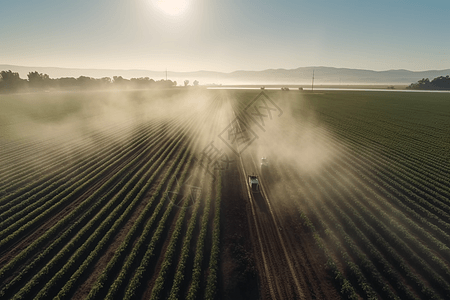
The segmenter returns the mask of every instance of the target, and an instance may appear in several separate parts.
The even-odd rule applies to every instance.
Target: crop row
[[[64,149],[51,153],[49,160],[54,161],[54,163],[48,162],[42,157],[37,158],[41,167],[37,170],[33,172],[31,168],[27,165],[23,167],[26,171],[20,173],[16,172],[8,178],[8,185],[2,188],[1,193],[5,194],[10,193],[7,197],[3,196],[0,202],[2,204],[7,203],[9,207],[11,204],[11,199],[15,198],[17,202],[17,197],[37,188],[42,190],[42,186],[47,186],[49,181],[55,181],[64,177],[68,174],[81,171],[80,167],[85,169],[89,166],[93,165],[95,161],[108,154],[118,151],[120,145],[116,145],[106,142],[114,136],[119,136],[127,130],[122,129],[114,131],[109,135],[95,140],[95,143],[90,143],[90,147],[86,147],[86,141],[80,145],[76,144],[72,148],[69,144],[67,147],[71,147],[70,153]],[[72,162],[68,168],[67,164],[68,157]],[[87,153],[92,161],[86,162]],[[138,131],[143,132],[145,128],[143,125]],[[5,209],[5,204],[1,209]],[[103,142],[106,146],[102,147]],[[13,178],[19,178],[16,180]]]
[[[363,162],[359,156],[355,155],[354,155],[350,158],[349,159],[350,165],[356,163],[354,162],[358,162],[361,166],[365,166],[364,167],[363,169],[366,174],[371,168],[372,167]],[[435,225],[430,225],[429,222],[419,216],[418,217],[424,224],[428,224],[428,226],[432,227],[432,229],[438,232],[441,236],[445,237],[447,235],[444,235],[442,231],[434,226]],[[398,192],[396,192],[400,198],[401,197],[406,200],[404,201],[409,201],[409,204],[413,205],[413,207],[418,207],[416,203],[412,202],[407,198],[405,198],[402,194],[398,194]],[[353,152],[349,149],[341,148],[343,153],[347,154],[349,152]],[[335,143],[329,146],[339,149],[339,144],[337,143]],[[409,206],[405,207],[404,205],[400,207],[403,209],[404,208],[408,210],[406,211],[411,211],[411,208]],[[379,180],[378,176],[379,172],[375,172],[377,180]],[[426,214],[430,217],[429,213],[423,212]],[[416,208],[423,211],[423,207],[422,209]],[[359,174],[362,172],[358,170]],[[387,180],[393,182],[391,181],[393,180],[389,179]],[[353,166],[352,165],[353,170],[355,170]],[[386,181],[382,183],[386,184]],[[416,215],[418,214],[414,214],[412,215]]]
[[[447,168],[441,165],[445,164],[442,160],[436,161],[434,156],[426,155],[424,151],[419,151],[409,144],[409,140],[397,141],[396,135],[389,138],[385,137],[382,137],[378,131],[372,128],[358,127],[349,120],[347,126],[344,126],[342,122],[330,124],[338,135],[356,140],[359,140],[360,143],[364,142],[365,143],[369,142],[369,145],[375,145],[377,149],[385,147],[384,153],[388,156],[390,155],[394,155],[415,165],[421,169],[438,177],[445,176]],[[399,148],[401,144],[403,148]],[[424,159],[426,162],[424,165]]]
[[[359,109],[357,114],[349,114],[344,110],[333,107],[333,109],[328,109],[327,114],[331,116],[336,120],[339,120],[339,124],[346,127],[346,130],[350,132],[361,132],[374,134],[379,142],[386,143],[391,147],[406,151],[411,155],[417,154],[422,157],[422,156],[426,155],[430,160],[442,163],[447,164],[442,156],[438,156],[436,152],[442,151],[440,147],[433,149],[433,144],[430,140],[430,135],[426,139],[427,143],[426,147],[422,140],[417,140],[417,136],[406,136],[402,134],[402,130],[398,131],[398,124],[389,124],[385,127],[379,121],[375,127],[372,121],[377,119],[376,115],[372,114],[363,115]],[[445,143],[442,138],[436,142],[440,144]],[[397,113],[401,110],[397,109],[395,113]],[[440,168],[437,164],[435,167]]]
[[[111,139],[123,135],[131,129],[115,126],[113,127],[108,127],[103,134],[90,134],[87,131],[86,136],[79,138],[69,139],[68,143],[64,144],[64,147],[57,147],[51,148],[41,141],[37,142],[33,145],[30,145],[28,151],[32,153],[23,153],[19,151],[14,152],[8,160],[8,164],[11,165],[9,172],[3,173],[3,180],[7,182],[7,185],[3,186],[1,192],[6,192],[9,190],[15,190],[13,186],[20,186],[20,182],[25,182],[43,176],[50,178],[48,171],[61,169],[65,164],[65,159],[68,154],[72,160],[81,160],[86,158],[86,154],[94,152],[101,154],[103,146],[109,147]],[[39,152],[39,145],[45,144],[45,148]],[[39,168],[35,169],[36,161],[39,161]],[[143,126],[140,128],[134,128],[133,131],[142,130]],[[25,157],[27,161],[22,161]],[[45,170],[41,169],[44,165]],[[58,174],[55,171],[53,175]],[[102,148],[98,149],[99,145]]]
[[[195,253],[193,265],[192,277],[191,281],[186,298],[188,300],[197,299],[200,288],[202,269],[203,260],[205,249],[205,241],[207,233],[208,227],[209,215],[211,203],[211,192],[212,188],[209,188],[206,197],[206,201],[204,210],[203,215],[201,221],[201,227],[199,235],[197,241],[195,249]],[[175,296],[171,296],[172,298]]]
[[[345,207],[342,194],[331,186],[331,190],[340,197],[333,201],[327,191],[330,187],[327,181],[321,181],[329,186],[321,188],[326,202],[316,207],[317,211],[323,212],[326,216],[319,218],[322,220],[328,220],[339,234],[340,237],[344,242],[352,256],[355,258],[368,278],[370,278],[370,282],[376,286],[384,298],[392,299],[396,298],[383,280],[381,276],[385,276],[401,297],[407,299],[416,299],[414,295],[408,290],[400,278],[383,256],[373,245],[371,241],[366,237],[367,231],[364,234],[360,229],[365,229],[373,233],[372,228],[366,224],[364,220],[356,213],[349,206]],[[345,212],[353,211],[352,219],[334,202],[340,199],[339,203],[346,208]],[[386,252],[393,254],[393,249],[388,244],[384,244]],[[357,247],[353,239],[357,239],[356,243],[368,253],[370,259]],[[409,268],[403,263],[403,272]],[[339,243],[335,236],[333,236],[334,243]],[[384,239],[381,236],[377,235],[380,241]],[[416,277],[415,282],[422,284]],[[332,214],[331,209],[335,212],[336,216]],[[409,270],[407,276],[412,274]],[[321,184],[316,181],[315,185]],[[325,231],[330,236],[330,232]],[[337,217],[341,220],[336,219]]]
[[[187,208],[174,213],[173,205],[161,190],[174,188],[176,178],[182,181],[192,166],[193,152],[201,143],[198,133],[206,130],[201,120],[192,114],[179,119],[170,118],[134,127],[131,134],[119,124],[117,130],[108,128],[90,143],[89,138],[74,140],[63,147],[48,145],[51,151],[37,141],[28,144],[29,149],[36,149],[35,157],[41,157],[42,168],[26,170],[32,160],[22,159],[23,152],[7,154],[18,164],[7,171],[15,178],[1,187],[4,194],[0,202],[0,238],[0,250],[4,253],[12,250],[16,243],[23,242],[20,247],[26,246],[6,262],[0,270],[1,291],[0,298],[26,299],[68,298],[91,287],[89,299],[112,298],[133,295],[134,286],[142,286],[147,279],[140,276],[151,263],[162,264],[158,274],[153,275],[156,280],[153,289],[156,298],[158,291],[168,290],[167,272],[181,269],[189,258],[184,256],[178,260],[174,259],[176,253],[189,254],[189,245],[195,239],[196,218],[202,210],[209,219],[209,209],[203,208],[198,200],[187,226]],[[90,273],[101,262],[107,264],[100,276]],[[208,111],[217,113],[219,102],[214,100]],[[188,230],[181,247],[182,229],[186,223]],[[162,238],[169,227],[170,239],[166,244]],[[164,252],[155,260],[162,243]],[[218,261],[215,256],[211,256],[210,261]],[[217,234],[217,250],[220,234]],[[97,281],[91,286],[92,279]],[[71,148],[66,153],[65,147]]]
[[[145,194],[153,180],[147,180],[148,176],[157,174],[153,168],[157,166],[151,161],[146,166],[153,166],[143,176],[139,173],[143,173],[146,167],[142,169],[133,176],[137,179],[126,182],[128,186],[134,186],[132,191],[121,201],[119,206],[115,209],[113,213],[109,214],[106,220],[101,224],[107,226],[114,221],[113,225],[106,234],[102,234],[100,226],[89,239],[95,239],[95,233],[99,232],[99,236],[103,237],[92,252],[88,249],[89,255],[78,268],[74,274],[70,278],[63,287],[57,296],[60,299],[66,298],[75,285],[82,274],[97,257],[107,246],[111,238],[118,232],[138,203],[142,200],[142,196]],[[180,139],[172,150],[175,150],[180,141]],[[166,160],[171,157],[169,153],[165,158]],[[125,211],[117,218],[120,212],[125,209]],[[137,184],[134,182],[140,178]],[[71,259],[75,259],[76,253]],[[70,265],[66,267],[64,268],[69,269]],[[126,185],[122,190],[126,190]],[[87,248],[84,244],[82,248]],[[175,160],[175,164],[179,161]],[[77,256],[81,256],[79,252]],[[64,272],[63,268],[60,272]]]
[[[348,163],[346,164],[349,168],[353,170],[362,176],[367,177],[367,173],[373,168],[362,160],[360,156],[356,155],[352,155],[352,156],[348,158]],[[427,224],[434,230],[438,232],[440,236],[442,236],[447,239],[445,234],[439,229],[432,225],[427,221],[415,213],[414,214],[409,206],[401,205],[402,210],[406,208],[406,211],[411,211],[413,216],[415,216],[425,224]],[[394,192],[400,197],[401,197],[411,205],[417,209],[424,212],[428,217],[434,218],[428,213],[419,208],[416,203],[403,196],[404,195],[397,192]],[[393,190],[391,186],[387,182],[394,182],[391,178],[382,177],[387,179],[382,183],[390,189]],[[354,151],[350,149],[346,148],[341,148],[343,153],[347,156]],[[380,179],[379,172],[375,169],[373,177],[379,181]],[[339,149],[339,145],[335,142],[332,147]],[[356,169],[355,166],[359,166],[363,171]],[[359,164],[354,164],[357,162]]]
[[[76,195],[98,181],[103,178],[107,178],[107,174],[119,167],[121,172],[125,172],[134,165],[132,161],[127,164],[128,165],[121,167],[127,162],[121,158],[122,153],[117,153],[115,156],[104,162],[97,168],[92,168],[88,169],[88,173],[81,176],[77,177],[77,181],[73,183],[71,187],[59,192],[55,196],[52,192],[49,197],[51,198],[44,197],[40,203],[42,202],[41,206],[34,209],[31,214],[27,208],[13,216],[15,222],[1,232],[0,235],[3,239],[0,243],[0,248],[5,247],[9,243],[21,237],[25,231],[35,227],[38,224],[50,216],[58,209],[71,202]],[[102,185],[102,188],[96,191],[105,191],[109,186]],[[143,152],[139,156],[144,158],[147,153]],[[35,205],[31,205],[30,210],[36,207]],[[117,160],[117,164],[113,164],[115,160]],[[4,222],[10,221],[9,219]]]
[[[89,299],[93,299],[99,295],[105,283],[109,278],[108,278],[117,266],[118,263],[124,256],[131,243],[132,238],[135,236],[139,229],[145,221],[150,210],[155,200],[160,193],[167,180],[173,173],[177,174],[186,154],[186,151],[179,151],[174,162],[166,172],[151,198],[130,230],[119,248],[115,252],[115,254],[106,267],[91,290],[87,298]],[[147,183],[144,189],[142,189],[140,194],[138,194],[137,198],[141,198],[150,184],[154,179],[156,174],[160,172],[165,163],[170,157],[175,148],[168,152],[170,148],[166,148],[167,155],[162,155],[161,158],[165,158],[163,162],[153,174],[149,181]],[[147,224],[153,223],[157,213],[152,217]],[[138,244],[133,249],[134,252],[137,248],[142,246],[142,242]],[[147,233],[145,227],[141,236]],[[164,204],[164,200],[161,200],[160,204]],[[154,213],[159,209],[156,206]],[[184,152],[183,158],[180,157]],[[125,264],[123,268],[128,267]],[[177,144],[181,142],[178,140]],[[175,139],[172,143],[175,143]],[[168,185],[171,185],[170,181]],[[151,225],[147,227],[151,227]]]
[[[387,229],[384,224],[377,219],[372,212],[369,211],[359,203],[359,198],[345,189],[352,188],[351,184],[345,184],[340,183],[340,187],[346,191],[347,199],[351,199],[353,204],[358,207],[363,216],[359,215],[355,210],[343,201],[342,202],[346,212],[350,214],[355,223],[351,223],[350,218],[344,215],[343,210],[339,214],[344,217],[345,224],[349,224],[348,228],[354,236],[359,238],[359,244],[367,249],[373,256],[372,260],[384,266],[382,270],[389,270],[387,265],[383,260],[383,256],[379,254],[374,255],[376,251],[373,247],[371,242],[363,235],[358,231],[363,228],[365,233],[376,246],[385,253],[384,255],[404,276],[415,287],[428,298],[438,298],[432,291],[425,286],[422,282],[410,269],[404,260],[398,252],[400,251],[402,255],[408,253],[408,246],[402,242],[398,237],[394,235],[391,229]],[[394,272],[390,271],[385,273],[391,282],[396,282],[397,289],[402,289],[404,284],[400,279],[391,278]],[[375,223],[376,228],[384,227],[384,230],[376,230],[372,227]],[[421,262],[422,268],[429,271],[432,271]],[[405,257],[413,257],[414,253],[410,253]],[[334,204],[333,209],[339,209]],[[358,228],[354,224],[358,224]],[[389,245],[393,243],[395,245]]]
[[[117,293],[122,293],[125,288],[125,296],[134,292],[129,288],[134,285],[138,286],[142,283],[135,277],[135,281],[129,284],[127,289],[126,284],[130,275],[133,271],[134,266],[137,262],[136,259],[144,254],[144,259],[141,263],[140,267],[135,275],[139,273],[150,260],[153,254],[150,249],[155,247],[159,241],[159,237],[163,230],[170,211],[171,202],[167,204],[167,195],[164,193],[160,198],[159,204],[151,210],[153,203],[161,193],[161,189],[165,186],[167,190],[170,190],[174,183],[175,177],[171,178],[167,184],[165,179],[170,175],[174,176],[173,170],[168,172],[154,192],[147,205],[134,223],[121,245],[107,265],[102,274],[98,277],[87,298],[92,299],[104,298],[111,299],[117,297]],[[187,151],[184,156],[183,161],[178,164],[175,174],[178,173],[182,165],[186,165]],[[148,241],[155,222],[159,222],[151,240]],[[159,215],[164,206],[168,207],[162,217]],[[133,243],[137,232],[141,232],[137,241]],[[142,250],[148,243],[147,252],[142,255]],[[119,262],[121,266],[117,276],[115,274],[116,270],[119,266]],[[151,217],[147,216],[152,211]],[[190,148],[187,144],[185,147]],[[184,175],[187,170],[185,168]],[[131,244],[133,246],[130,250]]]
[[[142,260],[133,277],[127,287],[125,291],[124,299],[134,299],[139,292],[141,286],[143,285],[144,275],[152,262],[156,253],[156,248],[160,241],[170,215],[173,209],[176,196],[178,193],[181,186],[177,185],[171,200],[169,202],[163,215],[160,219],[157,227],[152,237]],[[186,209],[189,202],[185,200],[181,209],[178,213],[177,219],[173,228],[169,243],[163,255],[161,266],[150,296],[151,299],[159,299],[169,270],[173,263],[173,258],[185,219]],[[183,172],[180,178],[180,182],[184,182],[192,161],[194,159],[192,152],[187,159]],[[202,140],[203,139],[194,139],[188,148],[196,149]],[[169,197],[166,193],[165,198]]]
[[[72,246],[66,245],[65,249],[73,248],[76,244],[74,244],[77,240],[81,240],[90,233],[90,228],[94,228],[102,218],[104,216],[111,211],[114,206],[114,203],[121,199],[119,197],[115,197],[116,201],[109,202],[109,205],[105,207],[105,204],[110,197],[116,193],[115,189],[127,186],[121,190],[129,190],[130,184],[126,184],[133,173],[127,171],[128,168],[124,168],[109,180],[114,181],[116,177],[121,179],[115,187],[115,188],[101,198],[98,197],[99,189],[83,203],[89,202],[84,206],[88,207],[90,201],[93,204],[87,212],[83,215],[82,219],[89,221],[87,226],[77,234],[76,238],[72,242]],[[13,265],[9,269],[20,262],[19,258],[25,259],[28,255],[32,255],[33,250],[37,247],[39,240],[46,239],[45,235],[40,238],[12,261]],[[51,246],[46,248],[44,253],[39,256],[37,260],[42,260],[44,254],[50,254],[52,249],[56,249],[57,245],[63,242],[61,238],[65,237],[65,233],[70,233],[74,228],[75,225],[81,225],[79,220],[74,225],[65,232],[63,236],[54,241]],[[48,231],[50,232],[60,228],[62,224],[70,221],[72,215],[74,215],[76,211],[74,212],[59,222]],[[149,160],[148,164],[152,163],[156,157],[160,156],[159,161],[163,156],[160,155],[165,153],[164,148],[160,148],[160,150]],[[92,217],[98,208],[102,208],[101,212],[97,214],[93,220]],[[69,253],[63,250],[63,251],[59,253],[60,257],[65,257],[63,253]],[[131,161],[129,164],[130,168],[135,162]],[[56,264],[58,260],[54,259],[53,260]],[[40,271],[46,275],[46,271]],[[32,265],[37,265],[34,261]],[[26,268],[26,272],[31,271]],[[107,182],[105,185],[110,186]],[[136,175],[134,179],[138,179]],[[49,265],[46,267],[50,269]],[[166,153],[169,148],[167,148]]]
[[[328,189],[329,190],[333,190],[336,195],[340,193],[334,189],[334,185],[336,185],[332,183],[335,182],[339,183],[340,188],[343,189],[342,185],[343,184],[343,186],[348,186],[349,182],[345,181],[344,183],[341,183],[342,178],[344,178],[348,177],[348,171],[345,169],[349,166],[346,164],[342,165],[336,164],[337,169],[333,171],[336,172],[337,177],[333,178],[328,177],[320,177],[320,184],[311,187],[309,188],[315,191],[320,191],[320,195],[315,199],[322,199],[326,194]],[[374,169],[373,167],[372,169],[370,165],[363,165],[365,164],[359,165],[363,162],[360,159],[359,161],[357,156],[353,156],[348,158],[348,164],[354,167],[356,166],[363,169],[365,173],[371,171],[372,173]],[[370,247],[373,247],[371,242],[370,241],[366,239],[367,240],[360,240],[356,243],[359,245],[368,245],[368,248],[366,248],[367,253],[371,253],[370,256],[371,260],[373,256],[377,256],[374,254],[378,251],[374,248],[371,250],[369,250]],[[349,243],[350,240],[350,244],[345,244],[347,245],[349,250],[354,246],[349,238],[348,234],[346,239],[345,235],[345,232],[351,228],[350,222],[348,222],[347,229],[344,229],[344,227],[341,227],[342,230],[339,232],[344,233],[340,235],[342,239],[345,243]],[[351,265],[353,258],[357,258],[361,263],[361,266],[364,266],[364,260],[360,259],[365,256],[360,257],[357,253],[359,252],[354,252],[352,256],[347,258],[349,269],[347,269],[351,271]],[[334,200],[334,198],[326,197],[326,199],[330,199],[328,203],[328,204],[321,208],[323,210],[327,209],[331,206],[329,205],[332,204],[337,205],[337,203],[343,203],[338,206],[342,206],[345,202]],[[345,149],[343,150],[342,150],[340,155],[338,161],[342,161],[348,154],[349,149]],[[389,267],[389,263],[385,262],[384,263],[384,267],[379,267],[383,265],[379,262],[382,260],[378,260],[379,264],[376,264],[377,268],[385,268],[382,270],[389,270],[393,267]],[[398,290],[401,295],[400,289],[405,287],[404,286],[403,279],[400,279],[400,277],[398,277],[397,281]],[[314,216],[314,218],[312,219],[319,220],[328,220],[330,219],[330,215],[326,215],[328,216]],[[334,149],[339,145],[339,142],[342,143],[342,141],[337,141],[333,144],[331,144],[327,147]],[[340,243],[339,240],[336,240],[334,235],[330,235],[332,236],[329,236],[328,240],[332,240],[335,239],[334,245],[335,244]],[[348,198],[348,195],[351,195],[351,192],[349,190],[345,190],[344,196],[342,196],[346,198],[340,198],[343,199]],[[365,185],[370,187],[374,184],[370,182],[361,182],[361,185]],[[353,227],[353,232],[350,236],[359,236],[355,233],[357,233],[357,227]],[[311,206],[310,210],[312,215],[319,208],[312,208]],[[388,247],[386,251],[391,252],[392,252],[394,248],[392,246],[388,246]],[[425,250],[424,248],[422,255],[426,255],[426,253],[431,253],[430,250]],[[418,279],[419,284],[422,284],[422,287],[425,287],[425,290],[428,289],[426,286],[423,286],[422,279]],[[334,222],[329,223],[332,224],[337,224],[336,226],[342,226],[340,225],[339,225],[341,221],[336,221]],[[432,272],[425,276],[428,278],[433,278],[432,273]],[[427,269],[428,267],[425,265],[421,263],[418,264],[422,266],[422,270],[423,268]],[[389,271],[383,274],[388,277],[387,278],[391,278],[390,277],[387,275],[389,274],[393,271]],[[379,179],[380,178],[379,173],[374,172],[375,176]],[[368,271],[365,272],[365,274],[370,274],[372,273],[369,268]],[[342,217],[345,218],[341,220],[345,220],[350,221],[350,218],[346,217]],[[391,282],[396,282],[391,276],[392,279],[388,279],[390,283]],[[345,207],[347,208],[342,208],[347,211],[351,211],[349,207]],[[353,219],[357,218],[356,214],[351,216],[352,220]],[[359,226],[362,219],[361,218],[356,220],[360,221],[358,222],[358,226]],[[383,255],[379,254],[377,258],[383,258]],[[370,191],[371,195],[376,195],[376,193],[374,194],[374,191]],[[366,234],[361,232],[360,231],[360,235],[361,233],[363,238]],[[342,173],[346,173],[346,177],[342,177]],[[360,193],[359,197],[363,197],[364,193]],[[327,234],[331,234],[330,230],[326,230]],[[328,186],[323,188],[320,187],[324,184]],[[414,242],[412,240],[408,239],[408,243]],[[410,293],[408,298],[414,298]],[[364,181],[368,177],[362,177]],[[386,179],[388,178],[384,177],[380,179],[388,180]],[[368,215],[366,215],[364,219],[368,219]],[[326,226],[325,228],[329,228],[326,225],[320,225],[322,226]],[[372,235],[370,236],[373,238],[376,236]],[[403,295],[406,296],[406,292],[404,292]],[[305,203],[309,204],[310,200]],[[396,239],[392,236],[389,237],[394,239]],[[440,289],[445,293],[445,287],[444,290]],[[342,154],[342,153],[346,154],[343,157]],[[367,199],[367,203],[371,200]],[[439,279],[437,279],[436,283],[438,283]],[[366,213],[370,214],[372,213],[368,212]],[[403,231],[403,234],[405,234],[405,231]],[[344,257],[347,254],[343,254]],[[324,167],[326,168],[327,163]],[[356,172],[354,168],[353,171],[355,171]],[[352,249],[356,249],[358,248],[354,248]],[[355,148],[358,149],[359,151],[359,148]],[[357,174],[361,174],[361,171],[360,173]],[[398,178],[394,178],[397,179],[398,181]],[[366,228],[367,230],[367,227],[363,227]],[[399,186],[396,187],[399,188]],[[357,201],[356,198],[355,201]],[[387,227],[386,230],[388,230]],[[344,260],[346,260],[345,257]],[[384,234],[386,233],[385,231]],[[397,246],[398,248],[398,243]],[[347,250],[342,250],[345,251]],[[380,291],[382,290],[381,288]]]
[[[7,206],[12,206],[11,208],[0,215],[5,220],[0,223],[0,228],[5,228],[7,225],[14,224],[15,228],[10,229],[14,230],[22,223],[43,211],[64,196],[70,192],[73,188],[72,186],[78,182],[92,178],[95,173],[99,170],[118,165],[127,159],[128,155],[125,156],[125,150],[121,150],[103,154],[105,156],[97,161],[93,158],[92,162],[71,171],[74,173],[67,173],[65,177],[52,179],[44,183],[41,188],[38,187],[20,196],[9,202]],[[137,143],[130,145],[128,151],[132,153],[137,151],[141,146]],[[145,142],[144,137],[141,142]],[[111,149],[115,151],[120,149]],[[16,211],[17,213],[13,215]],[[2,232],[0,236],[4,233]]]
[[[186,267],[187,261],[189,256],[190,248],[190,244],[193,237],[194,230],[196,225],[197,215],[199,210],[201,206],[201,202],[199,198],[195,204],[184,240],[182,249],[181,254],[179,259],[170,293],[168,298],[172,300],[179,299],[180,297],[179,292],[180,294],[181,285],[185,277]],[[202,220],[208,220],[209,212],[208,208],[210,203],[212,180],[208,187],[207,192],[205,196],[207,200],[205,205],[207,206],[203,212]],[[202,222],[200,232],[204,231],[203,226],[205,226],[206,231],[207,222]],[[202,183],[204,180],[204,176],[201,181]],[[203,186],[203,184],[200,185]]]
[[[425,148],[420,151],[411,145],[412,139],[404,139],[400,136],[395,135],[390,137],[385,136],[372,124],[367,124],[365,125],[354,123],[350,117],[345,121],[342,120],[342,112],[338,113],[332,118],[326,118],[325,115],[321,115],[328,125],[332,126],[339,135],[350,137],[359,137],[373,145],[375,141],[377,146],[387,147],[391,153],[393,152],[397,155],[402,155],[409,160],[419,160],[419,163],[425,156],[428,161],[427,165],[421,166],[425,168],[431,168],[440,173],[446,169],[442,165],[442,163],[446,164],[446,162],[440,159],[436,162],[436,154],[425,149]],[[367,119],[371,118],[369,115]]]
[[[215,211],[213,225],[212,246],[209,263],[208,272],[207,282],[205,294],[205,299],[214,299],[216,294],[217,288],[217,282],[219,267],[220,240],[220,216],[221,200],[222,182],[222,178],[221,174],[217,177],[216,190]]]
[[[366,219],[371,220],[377,224],[379,228],[383,228],[383,232],[385,236],[388,236],[390,241],[394,243],[395,247],[402,249],[404,253],[411,253],[407,256],[414,260],[416,266],[421,268],[427,275],[428,278],[436,278],[435,281],[439,286],[446,285],[437,277],[433,271],[426,266],[425,262],[418,257],[409,250],[408,246],[402,242],[396,237],[392,233],[391,229],[386,228],[383,224],[379,222],[371,212],[367,212]],[[414,237],[411,237],[409,233],[400,227],[397,226],[397,229],[399,229],[412,245],[419,245]],[[419,285],[421,291],[426,291],[427,289],[423,287],[421,282],[417,279],[414,280],[416,286]],[[423,255],[427,255],[431,254],[430,250],[424,250],[421,252]],[[386,251],[392,255],[392,250],[391,246],[388,246],[385,251]],[[391,225],[395,224],[391,218],[386,218],[386,221],[389,221]],[[409,273],[405,275],[408,278],[412,278],[414,277],[410,271]],[[399,265],[402,270],[406,268],[404,263]],[[402,259],[397,255],[397,261]],[[352,183],[346,182],[347,187]],[[360,197],[364,198],[365,196],[361,193]],[[430,258],[433,260],[436,260],[435,256]],[[371,201],[370,199],[367,199],[367,203]],[[431,293],[426,296],[431,297]],[[367,241],[359,243],[362,244]],[[350,195],[347,192],[346,195]],[[381,241],[378,238],[377,241]],[[439,263],[436,264],[439,266]]]
[[[153,286],[151,294],[150,299],[160,299],[165,284],[167,280],[168,273],[173,263],[174,257],[173,257],[175,252],[178,240],[180,236],[185,219],[185,217],[188,205],[190,203],[188,199],[184,199],[183,205],[178,213],[177,221],[176,222],[175,227],[170,238],[170,241],[164,253],[164,257],[160,268],[159,273]],[[189,223],[188,230],[185,237],[185,241],[191,239],[193,231],[195,224],[195,215],[198,210],[200,201],[195,204],[194,212]],[[189,249],[188,244],[187,246],[183,245],[182,252],[188,253]],[[172,197],[172,202],[176,199],[178,191],[175,191]]]
[[[173,200],[168,202],[165,212],[159,220],[158,225],[151,239],[143,258],[140,263],[139,266],[126,289],[124,299],[131,299],[136,296],[137,291],[142,284],[143,279],[147,269],[155,253],[156,244],[160,242],[160,239],[166,226],[166,223],[173,208]],[[186,152],[179,165],[180,168],[184,164],[184,169],[181,175],[181,182],[184,182],[185,177],[191,163],[192,156],[188,157],[188,153]],[[182,208],[181,213],[182,218],[180,218],[175,227],[175,242],[179,235],[186,210]],[[175,179],[173,176],[168,185],[170,189]],[[167,192],[161,200],[161,204],[165,202],[167,196]],[[174,198],[179,191],[180,186],[176,186]],[[107,298],[111,297],[111,291],[107,294]],[[183,162],[187,159],[187,163]]]
[[[293,201],[293,203],[296,207],[303,224],[311,233],[316,245],[321,251],[325,260],[325,264],[342,296],[347,299],[358,299],[355,289],[351,283],[339,269],[331,252],[335,251],[340,253],[341,255],[345,256],[345,252],[336,250],[340,248],[333,244],[330,248],[320,235],[315,226],[302,209],[298,200],[297,197],[304,199],[310,199],[305,202],[311,207],[311,199],[315,200],[318,196],[317,192],[312,189],[308,189],[312,194],[308,196],[296,182],[293,186],[288,185],[287,184],[286,189],[291,196],[290,197]],[[294,176],[289,168],[285,168],[282,172],[278,172],[278,175],[286,180],[292,180]],[[321,218],[314,213],[315,209],[310,207],[310,209],[313,213],[313,217],[320,223],[320,228],[326,232],[330,231]],[[347,259],[345,262],[350,266],[349,269],[354,274],[360,272],[354,264]],[[365,280],[360,279],[359,283],[363,288],[363,290],[370,290],[371,288],[365,284]],[[295,185],[296,192],[293,191],[293,187]],[[368,292],[368,296],[372,293]],[[356,274],[355,277],[359,277]]]
[[[391,216],[386,215],[386,219],[392,220],[392,213],[403,223],[408,224],[409,227],[433,244],[435,244],[440,251],[443,251],[443,254],[447,256],[449,248],[434,238],[429,233],[424,231],[422,227],[419,226],[414,222],[405,216],[403,212],[408,212],[408,215],[413,217],[431,230],[445,241],[448,241],[448,235],[443,230],[429,222],[429,220],[424,218],[415,212],[411,207],[404,204],[396,197],[385,189],[390,187],[385,181],[384,188],[379,185],[373,179],[354,167],[351,163],[342,161],[343,164],[349,169],[359,175],[359,178],[363,178],[365,182],[361,182],[357,177],[353,177],[355,182],[359,182],[359,186],[373,195],[376,199],[380,200],[379,203],[385,205],[387,212],[390,212]],[[382,192],[390,201],[390,203],[376,193],[372,188],[377,188],[377,190]],[[401,209],[401,213],[396,209],[392,209],[392,204],[397,204]],[[405,198],[411,205],[415,205],[415,203],[406,198]],[[371,203],[368,199],[367,203]],[[362,192],[361,195],[365,195]],[[384,211],[380,211],[380,213]]]

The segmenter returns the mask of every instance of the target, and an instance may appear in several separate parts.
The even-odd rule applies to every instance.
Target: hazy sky
[[[261,70],[271,68],[284,68],[289,69],[307,66],[325,66],[380,70],[396,69],[425,70],[450,68],[450,1],[382,0],[376,1],[362,0],[346,1],[316,0],[303,1],[271,0],[171,0],[177,2],[165,11],[164,0],[80,0],[74,1],[52,0],[2,0],[0,7],[0,64],[11,64],[29,66],[124,69],[138,69],[184,71],[208,70],[229,72],[236,70]]]

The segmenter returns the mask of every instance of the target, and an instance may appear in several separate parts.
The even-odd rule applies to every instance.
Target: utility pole
[[[313,92],[314,82],[314,68],[313,70],[312,83],[312,90]]]
[[[167,80],[167,67],[166,69],[166,82]]]

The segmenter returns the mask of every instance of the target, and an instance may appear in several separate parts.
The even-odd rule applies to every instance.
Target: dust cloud
[[[265,131],[260,130],[257,126],[251,126],[252,130],[258,133],[259,137],[256,141],[252,148],[258,158],[266,157],[270,160],[282,165],[292,166],[298,171],[312,175],[319,173],[323,166],[334,159],[339,152],[329,146],[326,125],[320,122],[316,115],[316,113],[310,106],[302,94],[294,92],[288,96],[279,93],[270,96],[284,112],[281,116],[273,116],[273,119],[266,122]]]
[[[322,122],[315,111],[310,98],[301,92],[292,91],[288,93],[279,92],[267,93],[282,111],[281,117],[274,113],[271,120],[267,117],[263,130],[252,122],[248,122],[250,129],[259,136],[247,150],[258,168],[262,157],[267,158],[269,164],[270,180],[263,178],[263,184],[270,189],[272,204],[283,203],[293,208],[290,198],[286,196],[286,191],[297,194],[297,188],[305,188],[299,179],[303,177],[323,177],[323,169],[338,158],[340,154],[339,150],[331,147],[330,133],[326,124]]]
[[[45,153],[55,152],[59,156],[69,157],[76,154],[74,149],[83,149],[85,155],[89,155],[89,151],[94,151],[98,145],[112,144],[125,145],[132,140],[137,130],[150,122],[172,122],[182,125],[187,122],[208,114],[213,101],[211,93],[203,89],[171,89],[149,90],[67,92],[35,93],[25,93],[5,95],[1,95],[0,110],[0,139],[2,146],[0,150],[0,166],[5,168],[9,165],[26,161],[38,168],[42,165],[38,157]],[[212,119],[203,126],[205,131],[209,122],[212,126],[214,120]],[[51,160],[58,160],[56,154]]]
[[[259,92],[220,90],[208,90],[200,88],[181,88],[179,89],[104,91],[34,93],[2,95],[0,114],[0,138],[2,145],[0,152],[0,166],[5,167],[12,163],[16,164],[25,161],[32,164],[37,168],[41,166],[40,156],[53,151],[55,155],[46,164],[58,160],[60,156],[70,157],[82,152],[87,156],[93,151],[97,151],[100,144],[103,148],[111,144],[124,146],[134,139],[137,131],[151,122],[162,124],[175,124],[186,130],[191,140],[195,139],[192,149],[197,158],[205,147],[212,144],[232,158],[234,154],[220,139],[219,135],[224,132],[235,118],[235,114],[250,97],[257,96]],[[305,99],[301,92],[291,92],[287,93],[267,91],[268,95],[284,111],[281,116],[274,115],[270,121],[268,118],[263,130],[247,119],[248,127],[259,137],[244,151],[252,154],[257,165],[262,157],[267,157],[271,166],[275,166],[280,169],[288,168],[301,176],[311,176],[320,174],[322,167],[334,159],[338,154],[337,150],[330,148],[327,139],[327,128],[320,122],[310,104],[309,99]],[[20,151],[20,155],[14,155],[15,151]],[[15,158],[13,162],[6,157]]]

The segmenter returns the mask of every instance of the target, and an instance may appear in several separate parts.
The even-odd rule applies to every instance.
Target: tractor
[[[256,175],[248,175],[248,182],[252,192],[254,193],[258,193],[260,192],[259,181],[258,176]]]

